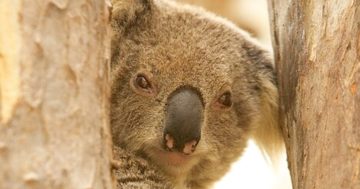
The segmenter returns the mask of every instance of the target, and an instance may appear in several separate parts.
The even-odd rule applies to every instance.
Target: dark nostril
[[[192,141],[191,141],[187,143],[186,142],[182,151],[184,154],[189,155],[194,152],[196,147],[198,143],[198,141],[194,140]]]
[[[164,143],[167,150],[172,151],[172,150],[174,147],[174,138],[169,134],[165,134],[164,139]]]

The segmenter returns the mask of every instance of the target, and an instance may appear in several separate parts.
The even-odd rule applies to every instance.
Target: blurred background
[[[220,181],[215,185],[214,189],[291,189],[291,182],[286,160],[285,151],[282,155],[278,166],[271,166],[265,159],[263,155],[252,140],[249,145],[244,154],[232,167],[230,172]],[[238,25],[241,28],[249,32],[252,36],[256,38],[266,47],[271,50],[271,43],[269,22],[267,6],[267,0],[178,0],[178,1],[199,6],[220,16],[224,17]]]
[[[267,2],[266,0],[178,0],[178,1],[202,7],[207,10],[226,18],[250,33],[265,45],[270,48],[271,46],[270,30],[268,17]]]

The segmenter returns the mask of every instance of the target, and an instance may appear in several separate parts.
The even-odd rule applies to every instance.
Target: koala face
[[[239,157],[244,148],[251,133],[262,121],[264,105],[265,94],[270,93],[266,88],[275,88],[273,67],[265,52],[243,32],[228,22],[203,11],[171,2],[155,1],[136,2],[129,8],[125,2],[114,3],[113,20],[114,35],[112,42],[112,74],[111,121],[114,144],[147,157],[166,172],[175,177],[183,177],[191,183],[190,177],[199,180],[203,179],[214,180],[223,175],[229,167],[230,163]],[[204,168],[208,172],[218,172],[210,176],[204,173],[195,173]]]

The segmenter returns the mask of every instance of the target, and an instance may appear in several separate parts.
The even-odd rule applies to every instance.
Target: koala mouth
[[[196,152],[195,150],[197,145],[199,141],[198,140],[194,140],[186,143],[183,147],[184,148],[178,148],[176,145],[176,140],[169,135],[170,136],[166,136],[163,138],[167,141],[163,143],[162,143],[161,147],[157,145],[152,147],[148,149],[147,154],[156,162],[162,166],[166,166],[175,168],[180,168],[182,169],[194,165],[194,161],[195,163],[199,157],[200,153]]]
[[[164,163],[168,165],[177,166],[181,166],[187,164],[192,158],[192,156],[187,155],[181,152],[176,152],[178,151],[173,152],[161,150],[157,153],[158,159],[159,157],[160,162]]]

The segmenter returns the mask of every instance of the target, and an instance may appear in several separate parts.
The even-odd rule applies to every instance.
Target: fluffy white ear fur
[[[267,159],[271,161],[272,164],[276,166],[280,159],[281,154],[285,152],[284,140],[281,129],[279,123],[278,94],[278,90],[274,84],[270,81],[264,78],[261,80],[262,86],[262,93],[261,97],[262,105],[259,122],[258,122],[256,127],[253,131],[252,135],[256,143],[264,154]]]

